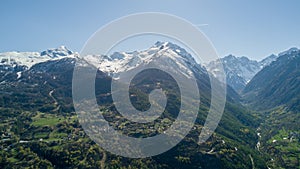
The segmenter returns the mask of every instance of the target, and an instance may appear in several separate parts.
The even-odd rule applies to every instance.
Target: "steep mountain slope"
[[[227,77],[227,82],[232,88],[238,92],[241,92],[249,81],[253,78],[255,74],[261,70],[264,67],[268,65],[272,62],[276,60],[277,56],[276,55],[272,55],[266,58],[259,62],[254,60],[251,60],[244,56],[242,57],[236,57],[232,55],[230,55],[220,59],[224,67],[225,72]],[[213,74],[217,71],[218,71],[215,67],[215,66],[218,61],[213,61],[206,65],[206,66],[209,72]]]
[[[272,108],[277,106],[286,105],[295,111],[300,111],[299,105],[300,95],[299,97],[300,89],[300,71],[299,67],[300,61],[300,51],[293,49],[281,54],[277,60],[264,68],[250,81],[243,91],[244,98],[247,104],[252,105],[258,109],[267,109]]]
[[[254,165],[259,168],[266,168],[262,155],[254,149],[257,137],[254,128],[258,126],[258,121],[246,110],[232,99],[228,99],[223,117],[217,130],[206,143],[198,144],[198,137],[201,130],[209,108],[210,96],[210,87],[208,75],[204,69],[193,61],[186,53],[180,54],[183,50],[169,43],[162,43],[157,47],[139,53],[143,54],[155,49],[156,56],[172,61],[177,70],[188,77],[191,73],[195,74],[201,93],[201,104],[196,123],[193,129],[183,141],[175,147],[167,152],[154,157],[142,159],[131,159],[113,155],[101,149],[84,134],[73,112],[72,97],[72,76],[75,63],[81,61],[76,57],[65,57],[61,59],[53,59],[33,65],[30,69],[22,69],[22,76],[18,78],[16,74],[11,72],[11,78],[3,80],[0,85],[0,105],[2,126],[0,126],[1,131],[5,135],[12,135],[9,141],[1,145],[6,151],[1,152],[0,166],[10,168],[14,165],[18,167],[31,166],[30,161],[42,167],[49,166],[57,168],[82,168],[93,167],[98,168],[106,166],[118,168],[122,167],[155,168],[250,168]],[[111,99],[110,84],[113,79],[110,75],[110,71],[104,72],[98,71],[95,82],[97,100],[100,108],[104,113],[106,119],[116,130],[133,137],[153,136],[164,131],[165,127],[169,126],[176,117],[176,111],[178,107],[178,91],[174,82],[166,75],[156,71],[148,71],[139,75],[140,77],[133,80],[131,89],[132,95],[131,101],[140,109],[147,109],[148,101],[148,91],[156,88],[158,83],[170,94],[169,103],[163,116],[163,124],[156,124],[151,127],[132,123],[117,114]],[[128,68],[132,58],[140,58],[139,64],[147,64],[142,60],[148,56],[137,55],[127,58],[125,65],[119,66],[125,60],[115,59],[116,64],[109,63],[117,68]],[[104,60],[116,56],[91,56],[92,59]],[[112,60],[108,59],[101,62],[103,64]],[[82,69],[89,69],[83,65]],[[124,56],[128,53],[120,53]],[[149,57],[148,61],[153,61]],[[121,69],[111,69],[112,71]]]

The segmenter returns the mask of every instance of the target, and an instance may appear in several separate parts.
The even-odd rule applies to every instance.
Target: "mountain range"
[[[299,127],[298,123],[299,115],[299,76],[299,50],[294,48],[276,55],[272,55],[259,62],[243,57],[227,56],[219,60],[223,63],[228,85],[227,100],[223,116],[216,131],[205,143],[199,144],[198,137],[207,115],[210,106],[211,90],[209,73],[213,74],[217,71],[215,67],[217,60],[204,66],[197,63],[186,50],[175,44],[168,42],[157,42],[148,49],[142,51],[126,52],[116,52],[111,55],[93,55],[82,58],[65,47],[61,47],[40,52],[9,52],[0,54],[0,95],[1,135],[0,164],[1,168],[24,167],[31,167],[30,160],[40,167],[67,168],[110,168],[219,168],[297,168],[299,164]],[[116,130],[131,137],[149,137],[163,132],[176,119],[180,103],[179,90],[175,81],[166,74],[155,70],[145,71],[132,81],[130,88],[130,100],[137,109],[146,110],[149,106],[148,96],[150,91],[157,88],[161,88],[166,92],[168,99],[166,109],[156,122],[143,125],[133,123],[123,118],[116,110],[112,101],[110,90],[110,85],[113,80],[118,79],[119,74],[157,61],[171,64],[174,72],[179,73],[188,78],[195,76],[201,96],[201,103],[196,121],[192,131],[176,146],[167,152],[157,156],[143,159],[132,159],[114,155],[100,148],[85,135],[76,117],[72,101],[72,77],[75,64],[82,61],[97,67],[98,71],[95,80],[95,92],[100,110],[104,112],[105,118]],[[88,65],[82,64],[81,69],[88,69]]]

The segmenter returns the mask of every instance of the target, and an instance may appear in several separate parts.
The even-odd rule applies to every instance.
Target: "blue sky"
[[[207,24],[209,25],[199,27],[208,37],[212,42],[216,48],[220,56],[231,54],[239,56],[243,55],[255,59],[259,60],[273,53],[277,53],[293,46],[300,47],[300,1],[296,0],[265,0],[261,1],[257,0],[252,1],[240,0],[228,0],[224,1],[208,0],[203,1],[199,0],[150,0],[123,0],[91,1],[67,0],[37,1],[29,0],[25,1],[9,0],[0,1],[0,52],[10,51],[14,50],[21,51],[39,51],[64,45],[75,51],[80,51],[87,39],[98,29],[109,22],[125,15],[140,12],[161,12],[173,14],[183,18],[195,24]]]

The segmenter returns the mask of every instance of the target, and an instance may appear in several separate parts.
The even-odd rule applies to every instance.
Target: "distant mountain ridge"
[[[168,42],[158,42],[148,49],[142,51],[126,52],[116,52],[111,55],[106,56],[102,55],[85,57],[89,62],[99,67],[100,70],[107,73],[116,75],[121,72],[129,70],[137,66],[151,62],[155,57],[153,56],[159,56],[162,54],[167,55],[169,60],[182,68],[181,72],[185,72],[186,76],[190,76],[192,72],[184,67],[194,67],[191,69],[198,69],[193,71],[201,72],[207,75],[207,71],[213,74],[213,75],[220,70],[215,69],[218,61],[212,61],[204,66],[197,64],[193,57],[184,49],[175,44]],[[273,54],[260,61],[252,60],[244,56],[238,57],[231,55],[226,56],[220,59],[224,67],[227,78],[227,84],[233,88],[236,92],[240,93],[255,75],[262,69],[274,61],[278,58],[278,57],[300,50],[294,47],[276,55]],[[10,52],[0,53],[0,69],[9,69],[18,72],[23,69],[27,69],[38,63],[44,62],[55,59],[60,59],[66,57],[75,57],[79,54],[72,51],[64,46],[59,46],[61,47],[48,49],[41,52]]]
[[[255,75],[261,70],[265,67],[272,63],[274,61],[278,58],[278,57],[300,50],[294,47],[282,52],[277,55],[273,54],[260,61],[252,60],[244,56],[240,57],[237,57],[232,55],[224,56],[226,57],[220,59],[224,67],[224,70],[226,74],[227,78],[227,84],[228,84],[235,90],[239,93],[240,93]],[[207,70],[213,74],[213,75],[218,71],[220,71],[215,68],[215,66],[218,61],[213,61],[205,65],[207,69]]]
[[[224,70],[226,75],[227,83],[234,89],[238,92],[242,90],[248,81],[260,70],[260,66],[258,62],[253,60],[251,60],[246,57],[236,57],[232,55],[228,55],[223,58],[220,59],[224,67]],[[214,75],[217,71],[221,71],[217,69],[216,70],[215,65],[219,62],[217,61],[212,61],[206,66],[209,72],[210,72]]]

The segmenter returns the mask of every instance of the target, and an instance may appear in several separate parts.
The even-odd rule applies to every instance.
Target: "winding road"
[[[54,103],[54,105],[58,106],[52,111],[58,111],[60,109],[60,105],[58,103],[56,99],[53,95],[54,90],[52,90],[49,92],[49,96],[53,99]]]

